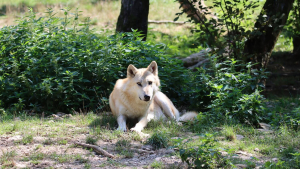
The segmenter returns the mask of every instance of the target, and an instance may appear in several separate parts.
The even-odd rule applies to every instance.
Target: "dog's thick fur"
[[[159,91],[160,81],[158,75],[158,67],[156,62],[152,61],[150,65],[146,68],[137,69],[137,68],[130,64],[127,69],[127,78],[117,80],[113,90],[109,98],[109,102],[111,110],[114,116],[117,117],[118,126],[118,130],[126,131],[126,119],[138,119],[138,123],[133,128],[129,129],[140,133],[151,119],[167,118],[166,117],[180,121],[185,121],[190,120],[196,116],[197,114],[193,112],[187,113],[181,117],[179,117],[179,111],[175,107],[171,101],[166,95]]]

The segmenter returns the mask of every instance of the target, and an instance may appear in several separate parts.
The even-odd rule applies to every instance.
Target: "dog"
[[[140,133],[150,120],[164,119],[168,118],[173,119],[177,121],[186,121],[191,120],[197,116],[197,113],[193,112],[186,113],[181,118],[179,112],[168,97],[160,91],[160,81],[158,75],[158,67],[156,62],[152,61],[150,65],[146,68],[137,69],[134,65],[130,64],[127,69],[127,78],[117,80],[113,90],[109,98],[109,104],[113,115],[117,118],[118,126],[117,130],[126,131],[126,119],[138,119],[138,121],[134,127],[129,130],[134,131]]]

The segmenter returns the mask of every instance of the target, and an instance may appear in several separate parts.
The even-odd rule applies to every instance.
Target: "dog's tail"
[[[198,114],[195,112],[186,112],[186,113],[179,117],[178,120],[179,121],[185,122],[190,121],[191,121],[195,120]]]

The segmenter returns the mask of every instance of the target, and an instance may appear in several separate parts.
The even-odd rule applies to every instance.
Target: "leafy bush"
[[[262,111],[261,102],[263,98],[259,93],[260,88],[257,84],[262,77],[259,71],[251,69],[251,64],[246,65],[246,69],[242,69],[243,65],[239,64],[234,60],[216,64],[216,58],[213,62],[212,70],[203,70],[192,72],[183,68],[181,60],[168,58],[164,53],[166,45],[140,41],[139,32],[116,34],[112,36],[106,36],[95,33],[89,29],[89,18],[83,24],[79,24],[79,12],[77,11],[70,18],[68,9],[64,10],[65,18],[57,18],[49,8],[48,16],[37,18],[35,13],[31,12],[25,19],[21,19],[16,26],[5,27],[0,29],[0,65],[0,107],[11,109],[16,112],[21,110],[30,109],[39,112],[79,110],[79,108],[97,110],[107,108],[109,95],[117,79],[126,77],[126,69],[129,64],[133,64],[138,68],[148,66],[151,61],[155,60],[158,64],[161,83],[161,90],[177,105],[186,105],[186,108],[191,107],[195,110],[207,111],[217,120],[224,119],[224,116],[243,122],[257,123]]]
[[[166,134],[166,133],[161,132],[157,131],[149,138],[148,139],[146,143],[147,144],[151,145],[155,148],[154,149],[166,148],[168,145],[169,139],[167,135]]]
[[[295,168],[299,168],[300,166],[300,152],[296,152],[294,153],[290,153],[290,156],[292,157],[285,159],[288,161],[284,161],[278,160],[278,162],[274,162],[268,161],[261,167],[264,169],[284,169]]]
[[[210,115],[208,116],[215,121],[222,121],[227,120],[256,125],[258,125],[258,122],[263,119],[264,108],[262,103],[265,98],[259,93],[264,87],[260,80],[266,78],[266,74],[263,70],[259,71],[250,67],[254,66],[250,63],[246,64],[239,64],[239,62],[233,59],[229,61],[226,61],[221,63],[217,63],[217,58],[214,58],[211,71],[203,70],[201,74],[197,77],[198,82],[203,84],[202,85],[202,89],[209,93],[207,97],[202,97],[203,101],[207,100],[207,110],[206,115]]]
[[[189,165],[189,167],[200,168],[221,168],[227,165],[226,160],[222,157],[215,144],[216,142],[213,138],[211,134],[206,134],[201,140],[202,144],[200,145],[196,148],[191,147],[187,148],[181,148],[180,151],[180,155],[181,159]]]
[[[267,114],[266,118],[270,123],[273,126],[286,126],[294,130],[299,131],[300,127],[300,102],[297,97],[295,98],[283,98],[277,99],[275,96],[275,98],[269,101],[268,104],[268,109],[269,113]]]
[[[9,108],[15,111],[19,111],[23,109],[32,109],[38,112],[45,111],[69,111],[72,109],[78,110],[80,108],[99,109],[107,107],[108,97],[117,79],[126,77],[126,69],[129,64],[133,64],[137,67],[145,67],[153,60],[157,61],[159,68],[159,74],[161,78],[162,90],[171,98],[181,98],[177,101],[181,103],[186,102],[181,96],[182,87],[189,82],[188,71],[182,67],[181,61],[174,59],[169,59],[164,56],[164,45],[141,41],[138,32],[117,34],[113,36],[106,37],[100,34],[95,33],[89,29],[89,21],[87,18],[83,24],[79,24],[79,11],[75,12],[74,16],[70,17],[69,10],[64,10],[65,18],[57,18],[49,8],[47,17],[36,18],[36,14],[31,11],[29,15],[25,18],[20,20],[17,25],[6,27],[0,29],[0,62],[1,66],[0,71],[0,107]]]

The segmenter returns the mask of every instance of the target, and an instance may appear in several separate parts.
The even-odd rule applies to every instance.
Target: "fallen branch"
[[[154,154],[154,151],[150,150],[151,151],[147,150],[145,150],[133,148],[131,150],[137,153],[141,153],[139,154],[145,153]]]
[[[115,156],[109,153],[98,146],[94,145],[87,144],[76,142],[73,144],[77,145],[87,148],[91,148],[96,152],[110,158],[114,158]]]
[[[161,24],[169,23],[182,25],[186,23],[187,22],[179,21],[160,21],[148,20],[148,23]]]

